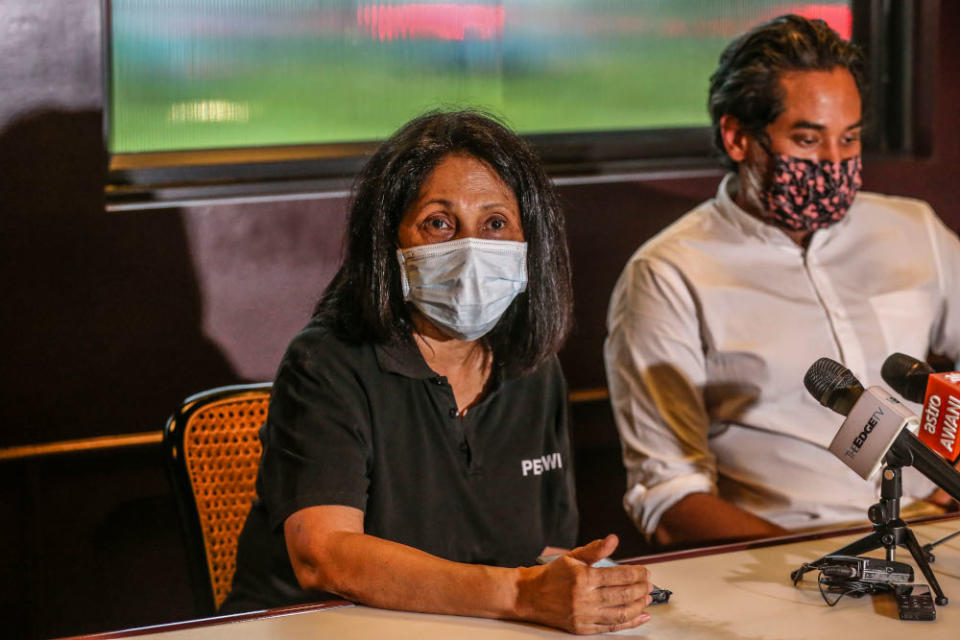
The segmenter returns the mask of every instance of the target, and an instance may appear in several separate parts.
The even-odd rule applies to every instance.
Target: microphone
[[[875,386],[865,389],[847,368],[829,358],[819,358],[808,370],[804,377],[804,386],[822,405],[847,417],[828,448],[831,452],[864,479],[869,479],[878,469],[882,461],[895,466],[911,465],[954,498],[960,500],[960,474],[951,465],[921,442],[907,427],[919,426],[919,419],[887,391]]]
[[[960,419],[960,372],[937,373],[925,362],[901,353],[894,353],[885,360],[880,373],[886,383],[906,399],[924,404],[918,438],[927,446],[950,462],[955,464],[960,457],[960,449],[957,445],[957,432]]]
[[[828,358],[819,358],[808,370],[804,378],[805,387],[821,404],[846,417],[829,447],[831,452],[864,479],[869,479],[879,468],[887,452],[904,427],[919,425],[919,420],[891,395],[880,387],[864,388],[852,373],[846,367]]]

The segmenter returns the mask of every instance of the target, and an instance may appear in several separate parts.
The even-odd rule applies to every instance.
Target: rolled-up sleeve
[[[699,492],[716,493],[716,462],[708,447],[709,421],[702,393],[706,377],[704,352],[696,301],[679,273],[668,264],[635,256],[628,264],[616,285],[609,307],[604,357],[613,410],[623,447],[623,458],[627,473],[627,488],[623,506],[643,534],[651,536],[664,513],[686,495]]]

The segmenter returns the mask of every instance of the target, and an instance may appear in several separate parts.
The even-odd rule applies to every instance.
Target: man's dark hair
[[[795,15],[784,15],[759,25],[730,43],[720,56],[718,68],[711,77],[708,106],[713,126],[713,142],[727,168],[734,169],[736,165],[724,148],[720,126],[721,117],[728,114],[737,118],[742,128],[760,142],[769,142],[765,130],[784,110],[784,95],[780,80],[781,73],[793,71],[829,71],[837,67],[845,68],[852,74],[863,101],[865,97],[866,85],[863,53],[857,45],[843,39],[822,20],[811,20]]]
[[[572,325],[572,290],[563,216],[555,192],[536,156],[523,140],[491,116],[472,110],[449,112],[432,112],[408,122],[378,149],[357,176],[350,207],[344,261],[315,308],[315,316],[343,338],[355,342],[387,342],[411,339],[413,329],[409,307],[404,303],[397,257],[399,223],[427,178],[445,155],[463,153],[483,161],[513,190],[519,206],[520,219],[527,247],[528,288],[515,299],[496,326],[480,340],[511,375],[527,371],[559,349]]]

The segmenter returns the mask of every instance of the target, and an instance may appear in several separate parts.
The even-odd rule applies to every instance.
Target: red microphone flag
[[[958,428],[960,424],[960,372],[929,374],[927,385],[921,424],[918,438],[928,447],[952,463],[956,462],[960,455],[960,447],[957,442]]]

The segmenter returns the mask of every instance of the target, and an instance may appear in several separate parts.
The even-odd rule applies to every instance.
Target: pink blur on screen
[[[833,5],[817,3],[803,3],[783,7],[776,15],[791,13],[810,19],[823,19],[842,39],[849,40],[852,36],[852,12],[849,5]],[[776,16],[771,14],[771,18]]]
[[[372,36],[381,41],[400,39],[419,40],[489,40],[502,38],[505,16],[504,6],[491,6],[470,4],[424,3],[404,5],[360,5],[357,12],[358,25]]]

